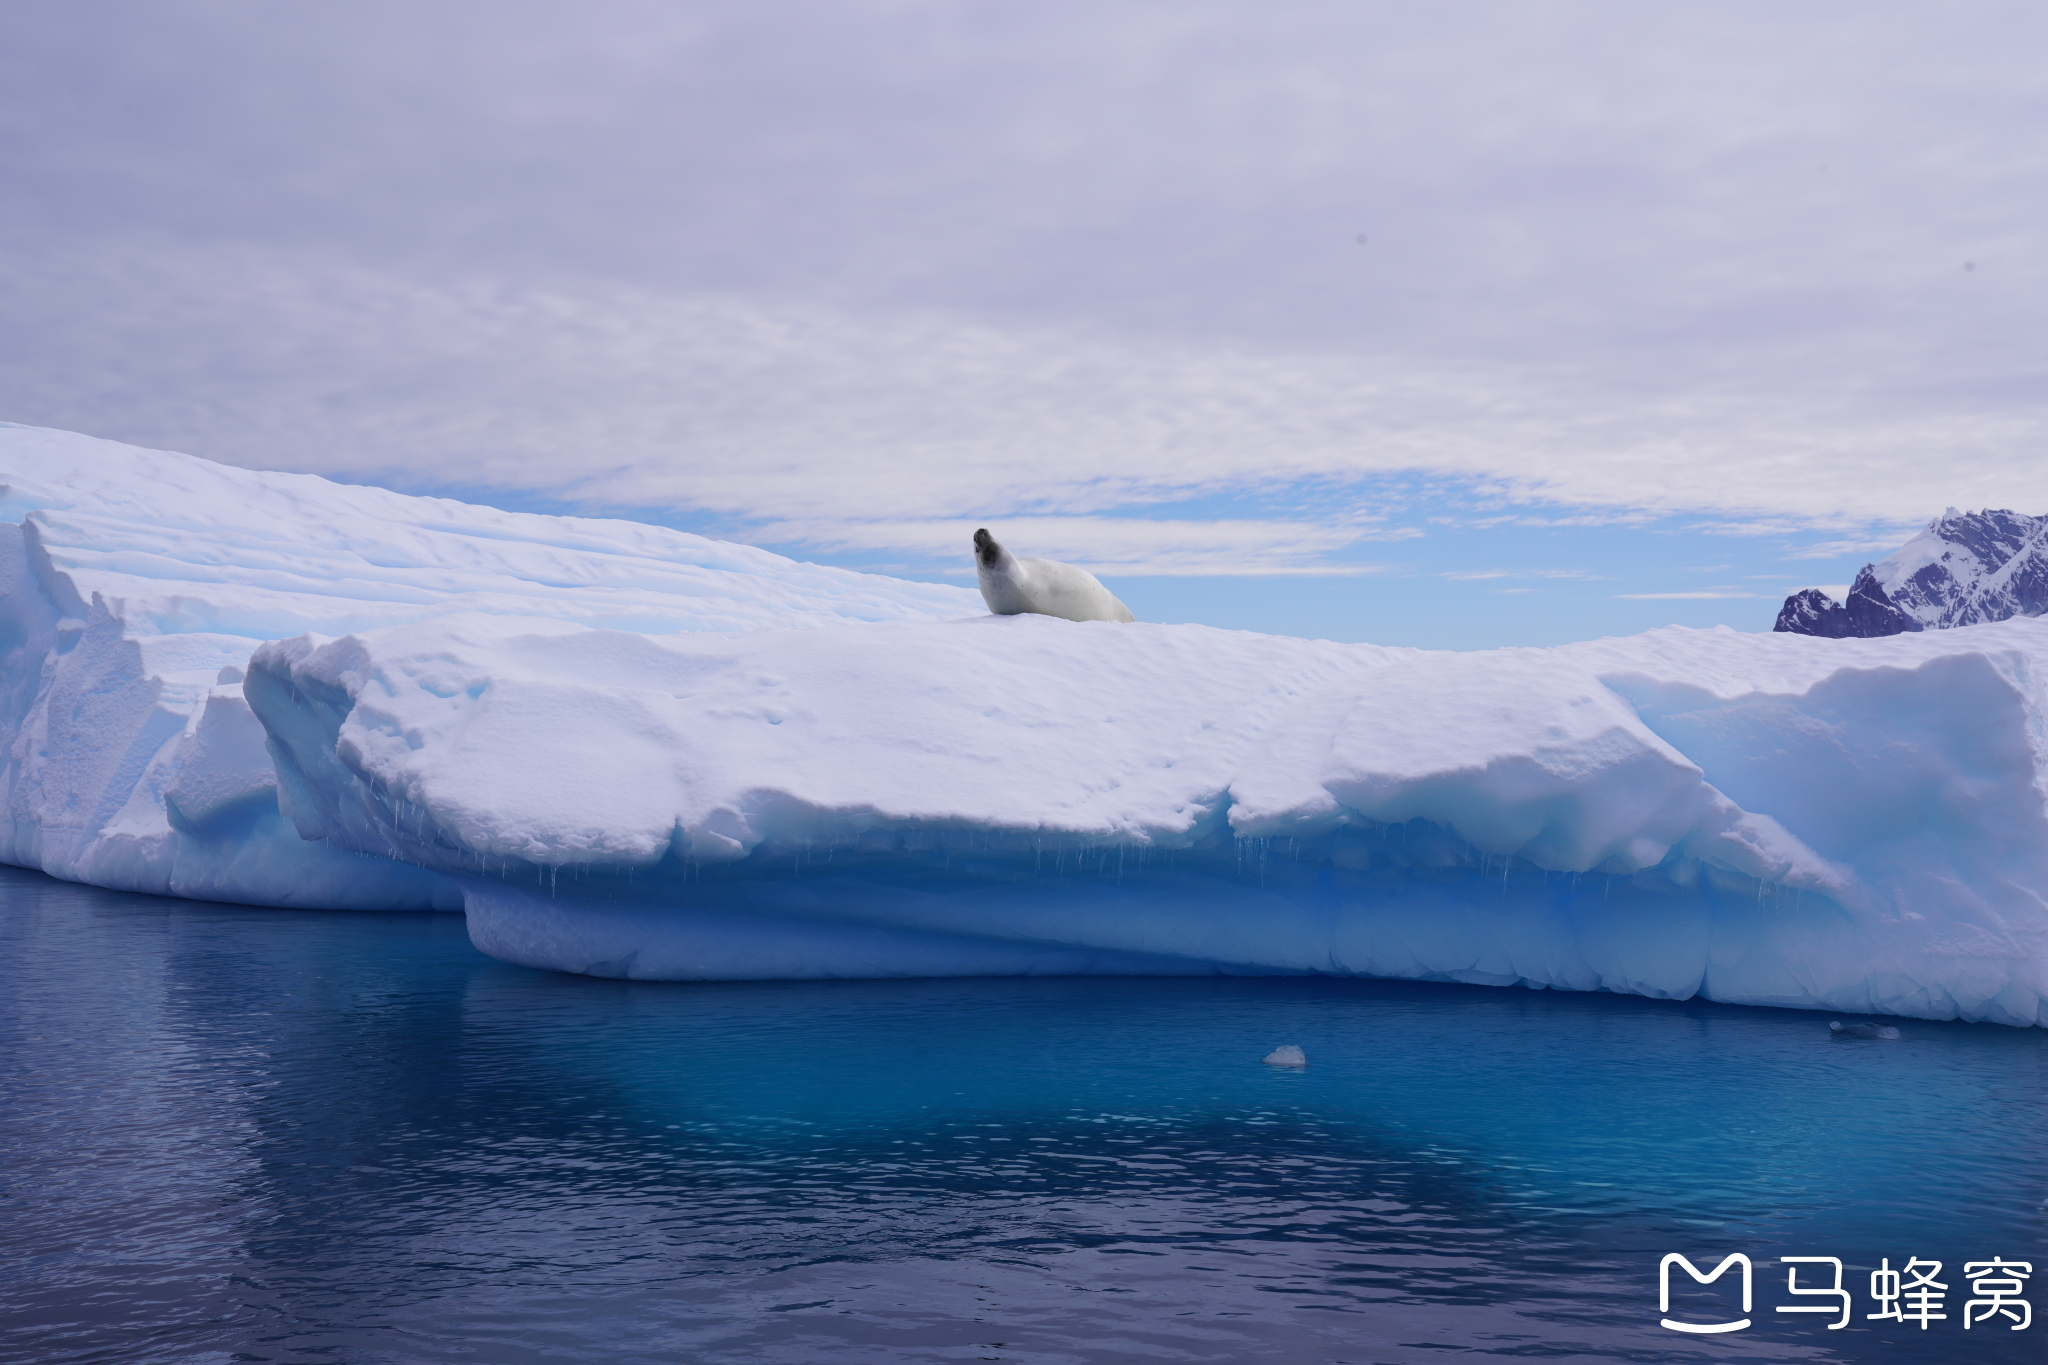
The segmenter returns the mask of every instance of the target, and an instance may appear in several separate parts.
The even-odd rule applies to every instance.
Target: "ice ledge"
[[[1114,971],[1355,973],[1525,984],[2035,1024],[2048,981],[2048,830],[2039,775],[2041,623],[1851,644],[1680,630],[1558,649],[1431,654],[1182,627],[1083,625],[1025,617],[663,638],[496,617],[273,643],[256,652],[246,690],[278,761],[283,807],[305,836],[439,871],[462,885],[478,945],[507,959],[564,970],[658,978]]]
[[[1925,925],[1857,915],[1820,896],[1728,883],[1710,875],[1610,877],[1546,874],[1520,863],[1438,870],[1350,869],[1265,846],[1213,858],[1100,856],[1059,876],[929,851],[891,859],[830,859],[793,869],[645,877],[628,887],[621,878],[560,870],[523,884],[512,878],[464,878],[471,936],[481,949],[508,961],[555,970],[646,980],[796,979],[952,975],[1160,974],[1350,975],[1620,992],[1670,998],[2032,1025],[2045,1022],[2038,977],[1927,952]],[[1410,825],[1389,838],[1442,839],[1441,832]]]

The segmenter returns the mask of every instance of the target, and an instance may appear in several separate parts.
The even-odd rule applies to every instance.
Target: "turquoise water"
[[[1550,992],[1313,979],[1000,980],[681,985],[561,977],[498,964],[470,948],[459,917],[274,911],[118,895],[0,868],[0,1138],[6,1145],[0,1217],[0,1359],[44,1362],[883,1362],[1436,1361],[1464,1357],[1606,1361],[2033,1361],[2048,1328],[1961,1327],[1965,1260],[2031,1260],[2048,1283],[2048,1032],[1904,1021],[1898,1043],[1833,1041],[1824,1015]],[[1739,1250],[1757,1262],[1755,1326],[1723,1337],[1684,1337],[1658,1327],[1657,1263],[1670,1250],[1704,1265]],[[1944,1261],[1949,1318],[1927,1327],[1866,1322],[1868,1269],[1917,1257]],[[1780,1316],[1787,1254],[1843,1257],[1858,1317],[1847,1331]],[[1306,1072],[1263,1067],[1264,1053],[1290,1041],[1308,1052]],[[1673,1309],[1708,1320],[1728,1301],[1692,1290]]]

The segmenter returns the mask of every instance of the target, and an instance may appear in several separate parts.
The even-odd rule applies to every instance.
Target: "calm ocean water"
[[[2032,1261],[2035,1307],[2048,1304],[2048,1032],[1904,1021],[1898,1043],[1832,1041],[1820,1014],[1519,990],[1302,979],[920,981],[702,985],[636,984],[556,976],[494,963],[469,947],[460,918],[264,910],[118,895],[0,868],[0,1328],[0,1360],[66,1362],[1024,1362],[1799,1361],[2039,1361],[2048,1326],[1961,1325],[1966,1260]],[[1684,1337],[1658,1326],[1657,1267],[1666,1251],[1709,1265],[1738,1250],[1756,1261],[1754,1327],[1724,1336]],[[1940,1259],[1948,1318],[1926,1326],[1866,1320],[1870,1269]],[[1842,1257],[1856,1321],[1830,1332],[1822,1315],[1780,1315],[1788,1255]],[[1728,1316],[1727,1280],[1675,1296],[1673,1314]],[[1293,1042],[1311,1061],[1299,1074],[1260,1065],[1266,1051]]]

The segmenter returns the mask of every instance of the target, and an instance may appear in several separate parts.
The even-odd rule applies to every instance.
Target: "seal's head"
[[[1003,547],[990,534],[986,529],[977,529],[972,538],[978,562],[981,566],[994,567],[999,561],[1003,552]]]

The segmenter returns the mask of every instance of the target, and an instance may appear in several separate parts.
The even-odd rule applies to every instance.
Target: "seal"
[[[978,529],[973,537],[981,593],[991,612],[998,615],[1041,614],[1074,621],[1134,622],[1134,617],[1128,608],[1089,572],[1071,565],[1040,558],[1014,556],[985,529]]]

